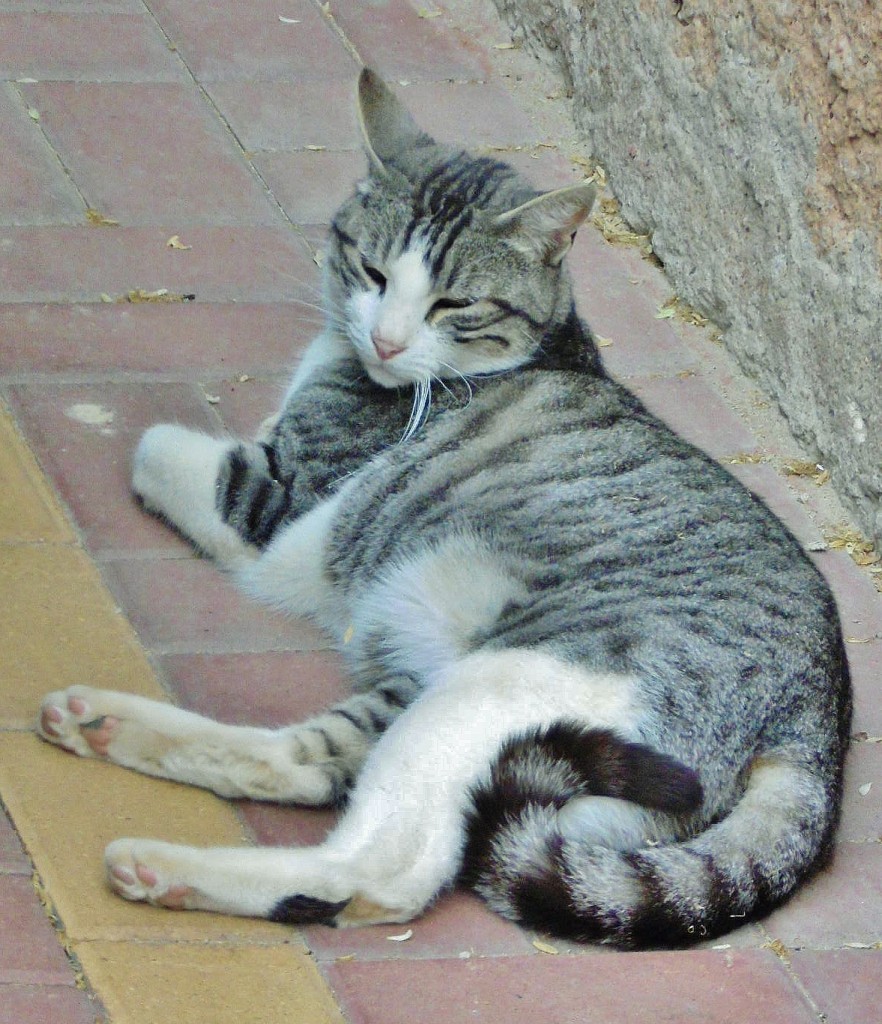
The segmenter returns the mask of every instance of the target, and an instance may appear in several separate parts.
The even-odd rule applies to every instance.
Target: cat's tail
[[[617,797],[647,808],[688,816],[701,803],[701,788],[694,773],[676,761],[641,745],[624,743],[611,733],[562,724],[510,742],[502,751],[488,780],[473,790],[462,876],[500,914],[548,934],[633,948],[684,945],[718,935],[779,904],[829,858],[838,812],[839,792],[832,793],[815,771],[795,760],[791,751],[755,760],[742,796],[729,815],[687,841],[615,850],[615,835],[603,845],[562,822],[565,802],[584,794]]]

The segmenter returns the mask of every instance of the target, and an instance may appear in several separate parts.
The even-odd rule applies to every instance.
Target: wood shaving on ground
[[[403,942],[411,939],[414,933],[412,929],[408,929],[405,932],[397,935],[386,936],[388,941],[399,942]]]
[[[785,475],[793,477],[803,477],[810,478],[817,486],[821,486],[829,481],[830,477],[830,473],[821,464],[806,460],[792,460],[784,464],[783,471]]]
[[[418,17],[422,19],[432,19],[442,17],[443,12],[439,10],[435,10],[424,8],[418,8],[417,13]]]
[[[532,945],[540,952],[550,955],[559,955],[559,950],[552,945],[541,940],[533,940]]]
[[[86,218],[89,224],[96,226],[119,226],[119,221],[105,216],[96,209],[92,208],[87,208],[86,213]]]
[[[772,951],[779,959],[786,964],[790,965],[790,953],[786,946],[779,940],[775,939],[763,944],[761,948],[768,949]]]
[[[866,567],[873,566],[882,561],[882,557],[876,549],[874,542],[865,538],[856,530],[847,524],[838,524],[824,529],[824,536],[830,548],[836,550],[845,550],[856,564]]]
[[[662,304],[655,315],[655,319],[671,319],[675,318],[682,322],[695,327],[706,327],[709,323],[709,319],[701,314],[687,303],[680,299],[678,295],[673,295]]]
[[[875,744],[882,743],[882,736],[873,736],[864,731],[862,731],[852,735],[851,739],[856,742],[859,742]]]
[[[612,339],[604,337],[599,336],[595,336],[595,338],[598,348],[603,348],[612,346],[614,343]]]
[[[644,255],[651,255],[653,251],[649,235],[634,232],[622,218],[618,201],[612,197],[600,197],[595,209],[592,222],[601,233],[605,240],[613,244],[638,247]]]
[[[167,289],[163,288],[151,291],[140,289],[133,289],[114,301],[119,302],[126,302],[135,304],[146,303],[173,303],[194,301],[196,297],[194,293],[184,294],[171,292]]]
[[[858,787],[858,791],[861,796],[868,796],[872,788],[872,783],[868,782]]]
[[[192,249],[192,245],[183,244],[179,235],[173,235],[166,243],[166,247],[177,250],[188,250]]]
[[[759,453],[739,452],[725,459],[725,463],[734,465],[753,464],[758,464],[767,461],[766,456]]]

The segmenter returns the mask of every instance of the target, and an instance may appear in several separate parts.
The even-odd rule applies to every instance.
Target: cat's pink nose
[[[371,339],[375,349],[380,359],[384,361],[390,360],[399,354],[404,350],[404,346],[398,345],[390,341],[381,334],[375,331],[371,335]]]

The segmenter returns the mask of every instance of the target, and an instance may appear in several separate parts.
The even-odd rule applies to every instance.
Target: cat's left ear
[[[545,193],[510,211],[496,217],[491,227],[505,236],[510,243],[528,255],[538,258],[549,265],[558,265],[569,250],[578,227],[585,221],[590,214],[595,200],[596,191],[593,185],[582,183]]]
[[[396,155],[406,152],[417,146],[431,144],[433,139],[421,130],[401,102],[377,74],[369,68],[363,68],[358,81],[358,118],[365,146],[372,170],[377,173],[384,173],[386,162],[394,164]]]

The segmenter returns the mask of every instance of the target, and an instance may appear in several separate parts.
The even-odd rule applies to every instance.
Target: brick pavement
[[[145,425],[168,418],[213,430],[251,431],[274,407],[299,352],[316,328],[317,253],[330,212],[363,168],[351,98],[360,60],[388,77],[423,124],[444,139],[501,151],[548,187],[573,179],[580,170],[564,99],[523,54],[496,46],[509,38],[486,0],[419,5],[400,0],[53,0],[0,0],[0,491],[0,658],[0,797],[0,1024],[118,1024],[347,1021],[351,1024],[672,1021],[869,1024],[879,1018],[882,916],[882,743],[856,742],[848,771],[845,817],[834,868],[778,912],[707,947],[685,952],[626,954],[556,943],[557,956],[536,949],[531,935],[495,917],[469,894],[451,895],[414,924],[411,940],[389,942],[401,927],[342,932],[165,912],[116,900],[102,886],[98,859],[105,841],[124,832],[206,843],[307,843],[321,839],[333,815],[236,803],[65,755],[37,741],[29,727],[42,692],[79,680],[167,698],[229,721],[284,723],[325,705],[344,688],[338,662],[314,629],[253,607],[167,531],[138,512],[128,495],[129,453]],[[839,513],[826,488],[782,476],[781,465],[799,450],[707,331],[655,316],[671,288],[637,250],[614,247],[586,228],[571,259],[582,309],[604,338],[607,365],[671,423],[722,460],[746,451],[764,453],[764,463],[731,465],[810,545]],[[882,598],[842,551],[816,554],[840,601],[856,679],[858,731],[881,736]],[[108,304],[136,287],[196,295],[187,304]]]

